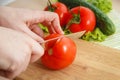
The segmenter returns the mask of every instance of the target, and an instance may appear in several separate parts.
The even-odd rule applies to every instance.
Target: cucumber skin
[[[68,6],[70,8],[72,8],[78,6],[83,6],[87,7],[92,10],[95,14],[96,15],[97,25],[104,34],[108,36],[114,34],[116,30],[116,29],[114,24],[108,16],[99,9],[93,5],[89,3],[84,0],[59,0],[59,2],[61,2]]]

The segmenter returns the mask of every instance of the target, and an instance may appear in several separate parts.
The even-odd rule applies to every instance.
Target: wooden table
[[[75,42],[77,46],[77,53],[75,61],[74,60],[73,64],[66,68],[61,70],[55,71],[47,69],[43,66],[41,65],[40,61],[35,62],[37,63],[30,64],[25,72],[21,73],[16,79],[17,80],[120,80],[120,50],[115,49],[107,47],[102,45],[89,42],[78,39],[73,39]],[[37,9],[42,10],[46,4],[47,0],[17,0],[17,1],[8,5],[8,6],[17,7],[28,8],[33,9]],[[118,6],[120,1],[118,0],[113,0],[113,5],[114,9],[120,12],[120,9],[116,6]]]

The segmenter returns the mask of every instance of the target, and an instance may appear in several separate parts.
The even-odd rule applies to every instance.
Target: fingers
[[[6,72],[4,70],[0,70],[0,76],[6,77]]]
[[[30,59],[30,55],[28,56],[27,56],[25,60],[22,61],[24,62],[20,62],[19,64],[19,62],[11,64],[8,69],[4,69],[0,70],[0,75],[7,78],[12,80],[14,78],[24,71],[25,71],[29,63]],[[27,59],[27,60],[26,61],[26,59]]]
[[[1,75],[10,79],[13,79],[14,78],[24,71],[25,71],[29,63],[30,62],[34,62],[40,58],[43,54],[44,53],[44,49],[39,45],[41,44],[39,44],[34,40],[31,38],[29,37],[26,39],[28,44],[30,47],[31,51],[29,52],[28,50],[26,54],[25,52],[24,55],[22,57],[20,56],[19,58],[15,58],[14,60],[15,62],[8,66],[10,67],[7,69],[6,68],[3,70],[4,69],[0,70],[0,75]],[[23,53],[19,52],[21,53],[17,53],[17,54],[21,54],[22,56]]]
[[[32,50],[33,48],[33,51],[31,57],[31,58],[30,62],[34,62],[40,59],[40,58],[44,53],[44,49],[39,45],[40,46],[35,45],[37,46],[33,46]]]
[[[56,32],[53,27],[51,23],[52,22],[44,22],[42,23],[45,27],[46,25],[50,34],[55,33],[56,33]]]
[[[52,12],[44,11],[34,11],[34,13],[31,18],[32,19],[28,18],[27,22],[28,21],[32,23],[37,23],[35,24],[40,23],[42,23],[48,27],[48,30],[49,28],[51,32],[51,30],[50,26],[52,26],[55,32],[61,34],[63,34],[63,32],[60,26],[59,18],[57,14]],[[31,12],[31,14],[32,14],[32,13]],[[30,15],[29,14],[29,16],[30,16]]]
[[[30,27],[32,31],[43,38],[44,36],[44,34],[42,30],[36,25],[33,25]]]
[[[22,24],[20,26],[22,26],[22,28],[20,29],[22,32],[27,33],[27,35],[31,36],[35,40],[42,43],[44,41],[43,38],[42,38],[36,34],[42,35],[42,33],[39,32],[40,31],[40,29],[38,29],[37,27],[35,27],[33,29],[34,32],[31,31],[25,24]],[[34,32],[36,32],[34,33]],[[36,33],[37,33],[37,34]]]
[[[43,40],[44,39],[35,34],[34,32],[32,32],[28,27],[25,27],[23,32],[27,33],[28,35],[30,35],[33,39],[28,39],[29,44],[32,46],[32,54],[31,54],[31,59],[30,59],[30,62],[34,62],[39,59],[43,54],[44,53],[44,50],[40,44],[40,43],[44,42],[44,40]],[[41,35],[41,33],[39,33],[40,29],[38,30],[38,27],[36,26],[33,27],[33,31],[36,30],[35,32]],[[39,31],[37,32],[37,30]],[[36,30],[37,29],[37,30]]]
[[[61,27],[60,24],[59,19],[57,14],[56,13],[56,18],[53,18],[55,19],[51,22],[54,29],[57,33],[64,34],[64,32],[63,32]]]
[[[0,76],[0,80],[10,80],[4,77]]]
[[[6,77],[12,80],[13,79],[17,76],[19,75],[26,70],[30,61],[31,54],[32,53],[28,51],[27,53],[22,52],[24,53],[16,53],[19,54],[23,55],[19,57],[19,60],[18,58],[14,58],[13,60],[13,64],[12,62],[8,69],[4,72],[5,76]]]
[[[49,13],[47,12],[46,11],[44,16],[46,16],[44,19],[45,22],[46,20],[46,23],[50,22],[52,23],[48,26],[51,26],[54,30],[56,33],[63,34],[63,32],[60,25],[59,18],[57,14],[52,12]]]
[[[55,33],[56,33],[56,32],[52,26],[49,26],[48,29],[50,34]]]
[[[40,57],[44,54],[44,50],[42,46],[36,42],[35,42],[31,45],[34,45],[32,47],[32,51],[31,58],[30,62],[34,62],[38,60],[39,58],[40,60]]]
[[[30,36],[35,40],[39,42],[45,41],[44,40],[33,32],[29,29],[26,27],[24,30],[24,32],[28,34]]]

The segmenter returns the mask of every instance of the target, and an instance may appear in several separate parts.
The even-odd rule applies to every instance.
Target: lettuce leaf
[[[105,13],[107,13],[111,11],[112,9],[112,1],[110,0],[85,0],[88,2],[92,4],[98,8]]]
[[[42,32],[49,33],[48,28],[45,26],[39,23],[38,26],[44,31]]]
[[[85,33],[82,37],[83,40],[92,41],[96,41],[100,42],[104,41],[107,37],[106,34],[105,36],[97,26],[94,31]]]
[[[105,36],[97,26],[94,31],[90,32],[90,31],[84,34],[81,39],[88,41],[95,41],[100,42],[104,41],[107,37],[106,34]],[[38,25],[45,33],[49,33],[48,28],[45,26],[41,24],[38,24]],[[63,28],[62,28],[64,32],[65,35],[71,34],[73,32],[70,32],[70,30]]]

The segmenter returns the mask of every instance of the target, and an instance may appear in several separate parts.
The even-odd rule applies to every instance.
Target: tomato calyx
[[[51,4],[50,0],[47,1],[49,1],[47,6],[46,6],[44,10],[47,11],[54,12],[58,15],[60,23],[60,26],[63,27],[66,25],[66,21],[67,17],[68,9],[66,5],[60,2],[52,3]]]
[[[78,14],[72,13],[70,10],[70,14],[72,14],[72,19],[71,17],[70,22],[69,20],[66,26],[66,30],[67,29],[71,26],[70,25],[74,23],[75,24],[79,24],[81,22],[80,15],[80,11],[78,11]]]
[[[94,12],[88,8],[87,8],[83,6],[78,6],[73,8],[70,10],[70,11],[75,14],[77,15],[77,13],[80,17],[80,20],[78,24],[76,23],[69,23],[67,28],[73,33],[81,31],[86,30],[86,32],[91,31],[93,31],[95,27],[96,23],[96,20]],[[66,21],[67,24],[73,17],[72,14],[69,13],[68,17]]]
[[[52,12],[53,12],[58,8],[56,6],[52,5],[51,1],[49,0],[48,1],[48,5],[47,3],[48,7],[48,10]]]

